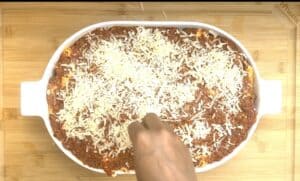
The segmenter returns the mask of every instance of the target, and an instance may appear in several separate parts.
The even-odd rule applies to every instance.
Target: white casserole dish
[[[24,116],[38,116],[42,118],[51,137],[62,152],[78,164],[90,170],[100,173],[105,173],[103,169],[98,169],[90,167],[84,164],[72,154],[69,150],[65,149],[60,141],[54,136],[52,128],[50,124],[46,94],[48,82],[53,72],[55,65],[64,49],[72,45],[74,42],[87,33],[97,28],[103,27],[120,26],[141,26],[174,27],[182,28],[184,27],[197,28],[210,29],[232,40],[242,51],[246,56],[250,63],[253,67],[255,74],[257,94],[258,98],[257,103],[257,109],[258,113],[255,123],[249,131],[246,139],[232,152],[221,160],[216,162],[211,163],[199,168],[194,168],[197,173],[205,172],[214,168],[218,167],[234,157],[249,140],[254,133],[261,117],[265,114],[270,113],[278,113],[281,109],[281,82],[274,80],[262,80],[254,61],[250,54],[240,42],[228,33],[214,26],[203,23],[195,22],[165,21],[110,21],[108,22],[104,22],[91,25],[82,29],[71,36],[62,43],[54,53],[47,66],[42,79],[37,81],[23,82],[21,84],[21,114]],[[134,170],[125,173],[122,171],[116,171],[116,174],[135,174]]]

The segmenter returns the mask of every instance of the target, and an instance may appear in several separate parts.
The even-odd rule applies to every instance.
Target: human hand
[[[142,123],[136,122],[131,123],[128,128],[130,138],[132,142],[134,150],[134,158],[136,174],[138,181],[195,181],[196,177],[192,160],[188,148],[181,142],[180,138],[161,122],[159,118],[154,113],[149,113],[143,118]]]

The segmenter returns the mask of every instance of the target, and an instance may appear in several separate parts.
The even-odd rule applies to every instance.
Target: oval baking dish
[[[261,79],[255,63],[250,54],[240,42],[232,36],[224,31],[214,26],[203,23],[195,22],[161,21],[111,21],[109,22],[103,22],[88,26],[77,32],[63,42],[54,53],[48,64],[41,80],[30,82],[21,82],[21,114],[25,116],[40,116],[43,120],[48,131],[51,137],[56,144],[67,156],[78,164],[90,170],[100,173],[105,173],[103,169],[98,169],[90,167],[84,164],[69,151],[70,150],[65,149],[61,142],[55,137],[50,123],[48,109],[46,92],[48,83],[52,75],[55,65],[65,48],[69,47],[77,40],[87,33],[102,27],[125,26],[166,27],[191,28],[200,28],[214,31],[234,42],[241,50],[245,55],[254,70],[256,82],[255,83],[257,98],[257,114],[256,121],[249,131],[246,139],[229,154],[219,161],[214,162],[194,169],[198,173],[207,171],[217,167],[223,164],[234,157],[249,140],[254,133],[257,126],[262,115],[269,113],[279,112],[281,108],[281,84],[277,81],[267,81]],[[116,171],[116,174],[134,174],[134,171],[125,172],[121,171]],[[278,90],[276,91],[272,91],[274,94],[266,93],[267,89]]]

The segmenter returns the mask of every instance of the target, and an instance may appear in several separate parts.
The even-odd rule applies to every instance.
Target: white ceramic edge
[[[66,47],[68,47],[77,40],[85,34],[97,28],[103,27],[120,26],[144,26],[167,27],[176,27],[183,28],[181,27],[201,28],[210,29],[232,40],[242,51],[246,56],[253,67],[255,73],[256,81],[256,87],[258,95],[257,106],[257,110],[258,112],[255,124],[249,130],[247,138],[237,147],[228,155],[219,161],[214,162],[206,165],[205,167],[195,168],[196,173],[200,173],[205,172],[222,165],[235,156],[246,144],[255,132],[257,126],[262,115],[260,108],[260,102],[261,96],[260,91],[261,79],[258,70],[252,57],[246,49],[238,40],[228,33],[214,26],[204,23],[189,21],[108,21],[94,24],[86,27],[77,32],[68,38],[60,45],[51,58],[46,68],[43,76],[41,80],[41,85],[39,90],[44,93],[41,98],[45,104],[39,106],[43,106],[45,111],[40,113],[37,115],[43,118],[44,122],[49,133],[51,137],[58,147],[71,159],[75,162],[83,167],[96,172],[101,173],[105,173],[103,169],[98,169],[90,167],[84,164],[78,159],[68,150],[64,148],[62,144],[58,139],[54,137],[53,131],[50,123],[46,98],[46,93],[48,82],[52,74],[55,65],[58,60],[60,55]],[[116,174],[135,174],[135,170],[129,170],[128,172],[116,171]]]
[[[30,81],[22,82],[21,85],[21,95],[20,99],[21,107],[21,115],[28,116],[36,116],[46,111],[47,110],[42,110],[46,107],[42,106],[39,105],[43,105],[48,103],[43,99],[38,99],[45,93],[41,91],[40,88],[43,83],[40,79],[39,81]]]
[[[260,108],[261,112],[262,115],[269,114],[277,114],[281,112],[282,106],[282,81],[280,80],[261,80],[260,90],[261,97],[263,97],[260,102],[261,110]]]

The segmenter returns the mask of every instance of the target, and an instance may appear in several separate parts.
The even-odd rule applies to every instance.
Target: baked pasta
[[[134,121],[140,121],[147,112],[154,112],[163,120],[164,124],[168,124],[190,150],[195,167],[201,167],[221,159],[233,151],[247,136],[249,130],[256,120],[256,103],[255,80],[253,69],[239,47],[230,40],[211,30],[191,28],[159,27],[122,27],[116,26],[107,28],[98,28],[80,38],[72,45],[64,50],[56,64],[53,75],[49,81],[47,92],[47,98],[51,125],[54,132],[54,136],[60,140],[65,148],[71,151],[77,158],[90,167],[103,169],[108,175],[113,175],[116,170],[128,171],[134,169],[133,151],[127,130],[128,125]]]

